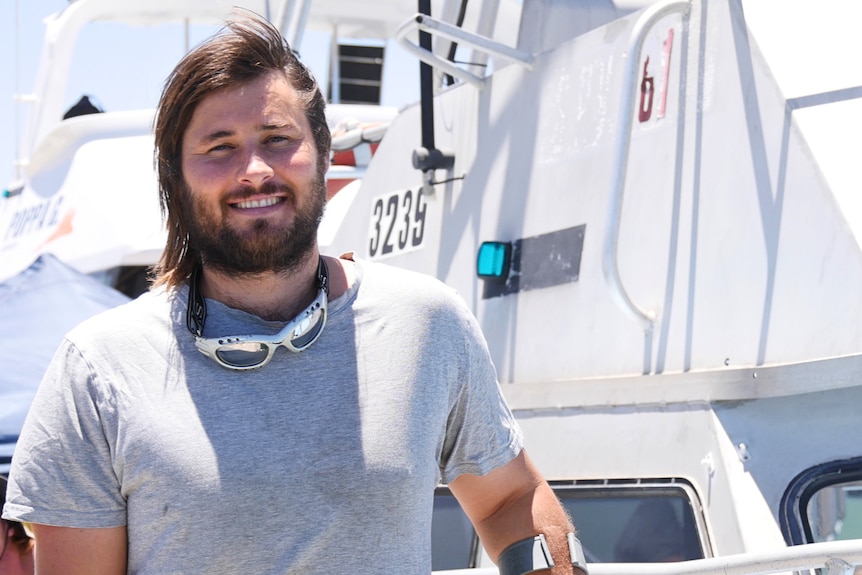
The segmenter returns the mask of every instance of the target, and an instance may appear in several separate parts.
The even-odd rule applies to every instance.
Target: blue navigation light
[[[510,269],[512,247],[510,243],[504,242],[483,242],[479,248],[477,260],[477,273],[478,277],[486,280],[504,280],[508,278]]]

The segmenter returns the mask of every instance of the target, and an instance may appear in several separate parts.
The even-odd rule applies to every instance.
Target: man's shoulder
[[[360,273],[361,297],[367,300],[385,301],[387,306],[408,306],[413,309],[425,312],[436,310],[447,310],[460,314],[467,312],[467,305],[460,293],[452,287],[431,275],[383,263],[356,260]]]
[[[383,279],[391,281],[396,281],[400,283],[411,283],[424,284],[441,288],[446,288],[445,284],[432,275],[404,268],[383,262],[358,258],[353,259],[360,272],[361,277],[374,279],[376,280]]]
[[[384,287],[398,291],[403,294],[408,289],[427,296],[452,297],[457,297],[456,290],[430,274],[407,269],[393,265],[379,262],[357,259],[356,262],[359,269],[362,282],[374,285],[375,289],[380,289]]]

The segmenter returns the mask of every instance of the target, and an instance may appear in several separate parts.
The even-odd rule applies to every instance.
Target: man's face
[[[300,263],[315,245],[318,225],[325,206],[326,187],[317,165],[317,152],[310,125],[292,87],[280,72],[271,72],[245,84],[210,94],[197,105],[182,141],[182,168],[186,195],[183,199],[191,243],[198,249],[207,265],[226,272],[249,273],[290,270]]]

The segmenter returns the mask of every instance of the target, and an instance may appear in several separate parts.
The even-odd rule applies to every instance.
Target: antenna
[[[21,48],[20,50],[21,34],[20,29],[21,25],[19,0],[15,0],[15,40],[14,85],[15,100],[14,125],[13,137],[15,141],[14,148],[15,151],[13,163],[14,171],[14,179],[19,180],[22,178],[21,169],[20,127],[18,109],[19,104],[20,88]]]
[[[420,94],[421,116],[421,147],[413,151],[412,161],[414,169],[422,170],[423,176],[423,189],[428,195],[433,194],[433,185],[439,183],[434,181],[434,170],[439,169],[451,169],[454,165],[454,154],[436,149],[434,129],[434,106],[433,70],[430,64],[420,60]],[[429,52],[433,52],[430,32],[419,30],[419,47]],[[431,0],[418,0],[419,13],[431,17]]]

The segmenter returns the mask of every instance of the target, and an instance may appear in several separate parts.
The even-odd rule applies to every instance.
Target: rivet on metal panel
[[[708,453],[701,461],[701,465],[702,464],[706,472],[708,477],[712,477],[715,472],[715,465],[713,459],[712,453]]]

